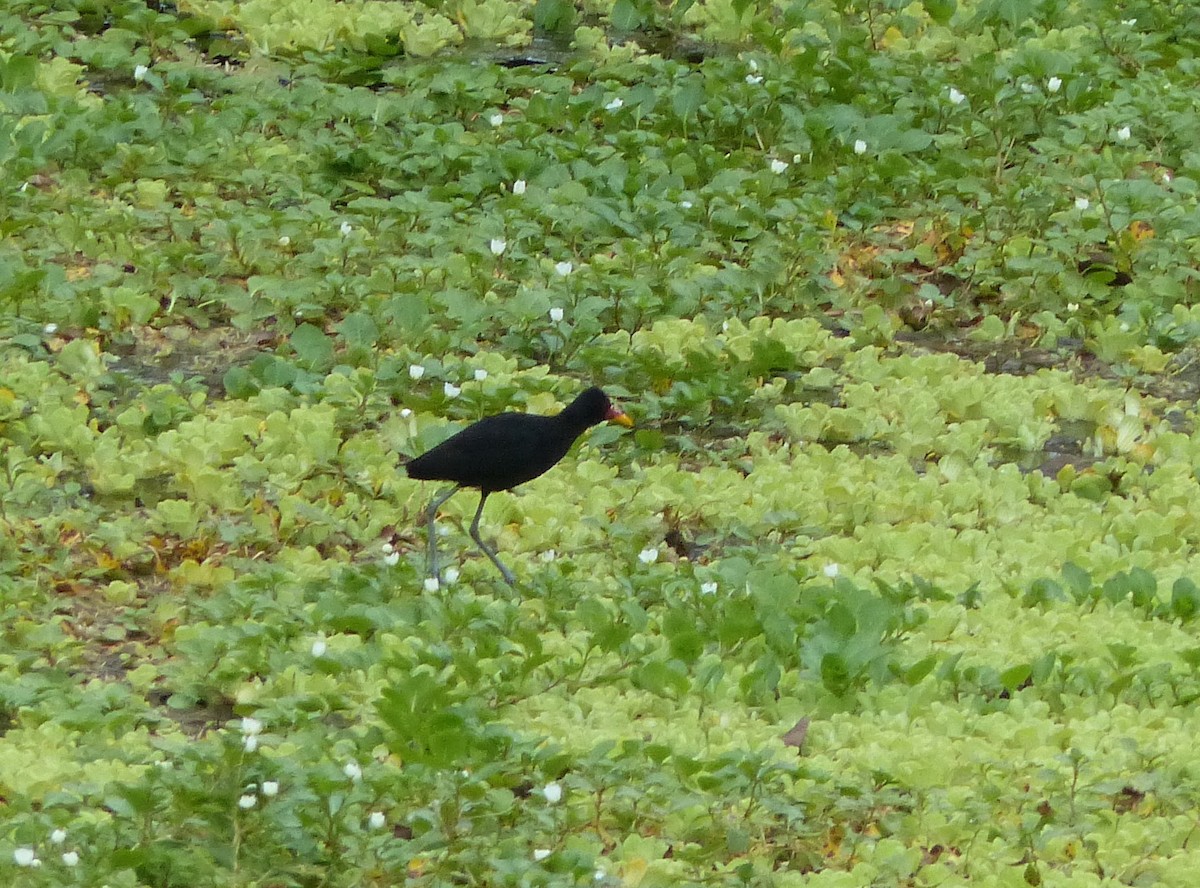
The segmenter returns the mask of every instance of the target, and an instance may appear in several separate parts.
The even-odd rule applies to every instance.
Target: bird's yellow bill
[[[606,417],[607,421],[612,422],[626,428],[634,428],[634,421],[625,413],[614,407],[610,407]]]

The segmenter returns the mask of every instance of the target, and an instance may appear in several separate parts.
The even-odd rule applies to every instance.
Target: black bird
[[[515,586],[515,577],[479,535],[479,523],[486,499],[493,492],[506,490],[542,475],[564,457],[576,439],[590,427],[608,420],[631,429],[633,421],[613,404],[600,388],[592,387],[582,393],[559,414],[548,416],[509,412],[486,417],[454,435],[406,465],[407,476],[420,480],[454,481],[456,486],[435,497],[426,510],[429,569],[432,576],[439,579],[435,522],[438,509],[452,495],[464,486],[481,490],[481,498],[469,531],[471,537],[498,569],[507,583]]]

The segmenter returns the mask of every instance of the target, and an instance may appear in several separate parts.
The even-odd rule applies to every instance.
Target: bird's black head
[[[592,426],[607,420],[631,429],[634,423],[626,414],[614,405],[600,387],[592,387],[581,393],[563,412]]]

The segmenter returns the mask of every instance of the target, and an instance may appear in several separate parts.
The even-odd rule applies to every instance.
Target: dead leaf
[[[790,746],[800,750],[803,746],[807,737],[810,721],[809,717],[802,717],[790,730],[783,735],[783,742],[785,746]]]

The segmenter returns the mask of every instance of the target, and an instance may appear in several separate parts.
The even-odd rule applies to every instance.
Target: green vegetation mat
[[[1195,886],[1200,865],[1199,441],[1195,430],[1200,246],[1200,22],[1193,3],[1068,0],[508,2],[9,0],[0,11],[0,885],[129,888],[389,886]],[[598,383],[637,420],[635,431],[599,426],[548,475],[488,502],[483,525],[520,581],[510,590],[465,535],[476,501],[462,493],[442,509],[447,582],[425,581],[422,510],[435,488],[406,479],[400,465],[479,417],[510,408],[550,414]]]

